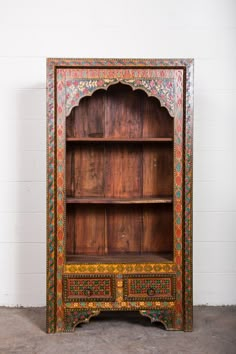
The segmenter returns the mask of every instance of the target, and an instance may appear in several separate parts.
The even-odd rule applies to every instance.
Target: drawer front
[[[138,275],[124,275],[124,300],[129,301],[146,301],[151,300],[157,301],[161,300],[166,301],[171,301],[175,300],[176,286],[176,278],[174,274],[142,274]]]
[[[115,301],[115,279],[113,275],[64,275],[63,280],[63,284],[64,298],[66,302],[91,301]]]

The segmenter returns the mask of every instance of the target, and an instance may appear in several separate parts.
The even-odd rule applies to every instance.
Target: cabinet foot
[[[88,323],[91,317],[99,315],[100,311],[92,311],[88,310],[80,311],[76,309],[66,309],[65,312],[65,331],[68,332],[73,332],[76,326],[81,323]]]
[[[156,310],[139,310],[140,314],[149,318],[150,318],[151,322],[151,323],[156,322],[161,322],[164,326],[166,330],[172,330],[174,326],[174,311],[170,309],[158,309]]]

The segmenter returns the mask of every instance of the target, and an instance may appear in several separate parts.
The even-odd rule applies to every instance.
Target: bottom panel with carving
[[[81,323],[89,323],[90,318],[97,316],[102,312],[98,311],[88,310],[87,309],[81,310],[70,308],[65,308],[65,331],[70,332],[74,331],[76,326]],[[174,329],[174,325],[175,313],[173,309],[163,308],[164,309],[150,310],[140,310],[139,313],[143,316],[150,318],[152,324],[154,322],[159,322],[164,325],[165,329],[170,330]]]
[[[156,322],[161,322],[165,327],[165,329],[169,330],[174,329],[174,322],[175,314],[174,310],[170,309],[158,309],[156,310],[140,310],[140,314],[149,318],[150,318],[151,322],[151,323]]]
[[[65,331],[70,332],[72,332],[78,324],[83,323],[89,322],[89,321],[91,317],[99,315],[100,311],[96,311],[86,310],[80,311],[76,309],[65,309]]]

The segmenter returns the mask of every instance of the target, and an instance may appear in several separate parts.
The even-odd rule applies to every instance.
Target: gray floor
[[[45,308],[0,308],[0,354],[8,353],[37,354],[49,353],[66,354],[80,353],[93,354],[143,353],[147,354],[170,353],[181,354],[185,353],[190,354],[236,354],[236,306],[233,307],[194,307],[194,329],[193,333],[173,332],[163,330],[160,325],[156,324],[151,325],[148,319],[136,315],[136,313],[114,313],[113,319],[110,314],[104,314],[100,317],[92,319],[89,324],[84,324],[79,326],[74,333],[67,333],[52,335],[45,334]]]

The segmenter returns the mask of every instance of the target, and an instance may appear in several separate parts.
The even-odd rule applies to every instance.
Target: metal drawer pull
[[[148,296],[154,296],[156,292],[154,288],[150,288],[146,290],[148,291],[147,292]]]
[[[91,288],[85,288],[84,291],[84,295],[87,296],[92,296],[93,292]]]

